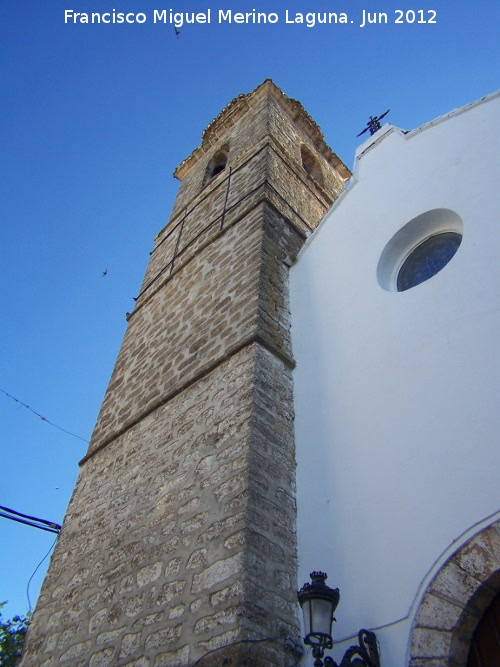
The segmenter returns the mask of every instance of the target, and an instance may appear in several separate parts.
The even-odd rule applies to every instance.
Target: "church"
[[[204,130],[201,144],[175,170],[180,186],[168,224],[158,233],[91,439],[37,605],[21,662],[24,667],[196,667],[291,667],[335,664],[371,667],[489,667],[498,663],[500,603],[499,401],[498,308],[500,237],[498,233],[498,140],[495,134],[500,95],[494,94],[409,132],[384,124],[358,148],[353,174],[326,143],[320,129],[299,102],[289,98],[268,79],[249,94],[236,97]],[[301,624],[297,593],[312,574],[328,575],[328,594],[338,601],[332,639]],[[373,653],[358,646],[360,628],[376,639]]]

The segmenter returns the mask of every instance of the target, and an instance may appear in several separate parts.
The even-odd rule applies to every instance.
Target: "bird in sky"
[[[174,26],[175,33],[177,38],[179,38],[180,32],[176,26]]]
[[[102,275],[103,277],[106,276],[108,271],[107,268],[102,272]]]

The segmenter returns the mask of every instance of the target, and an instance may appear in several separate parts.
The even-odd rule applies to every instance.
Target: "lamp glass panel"
[[[312,611],[312,625],[311,632],[325,634],[331,636],[331,626],[333,613],[332,602],[324,599],[311,599]]]
[[[311,602],[312,601],[308,600],[303,602],[302,607],[304,622],[305,637],[311,633]]]

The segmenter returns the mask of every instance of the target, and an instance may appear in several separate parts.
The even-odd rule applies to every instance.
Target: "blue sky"
[[[64,429],[89,440],[126,325],[125,313],[133,307],[155,234],[166,224],[178,186],[171,172],[200,142],[202,130],[231,99],[271,77],[288,96],[299,99],[323,130],[327,142],[349,167],[360,139],[355,138],[370,116],[392,109],[386,120],[407,130],[499,89],[500,49],[497,0],[478,0],[473,6],[463,0],[333,0],[173,0],[169,5],[149,0],[0,0],[1,117],[0,130],[0,235],[2,292],[0,366],[0,388]],[[87,443],[52,426],[0,392],[0,505],[61,523]],[[0,518],[0,601],[9,600],[4,617],[27,611],[27,581],[53,541],[53,535]],[[64,24],[64,11],[105,12],[143,12],[148,19],[143,25]],[[153,10],[170,8],[184,12],[212,10],[212,24],[183,26],[177,39],[172,25],[153,24]],[[217,24],[217,10],[276,12],[280,20],[274,25]],[[351,24],[314,26],[285,23],[285,9],[292,17],[297,12],[346,12]],[[395,24],[396,10],[422,10],[426,20],[436,11],[436,24]],[[359,27],[363,10],[387,13],[389,23]],[[33,605],[48,561],[33,579],[29,593]]]

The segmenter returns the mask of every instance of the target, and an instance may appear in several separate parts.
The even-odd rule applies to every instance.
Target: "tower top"
[[[192,152],[174,171],[174,176],[181,181],[186,171],[190,168],[209,151],[218,144],[229,129],[263,97],[267,95],[272,96],[312,142],[318,151],[338,172],[345,179],[350,178],[351,173],[347,167],[325,142],[323,134],[317,124],[306,111],[300,102],[285,95],[281,89],[270,79],[266,79],[250,93],[238,95],[210,122],[203,132],[201,145]]]

